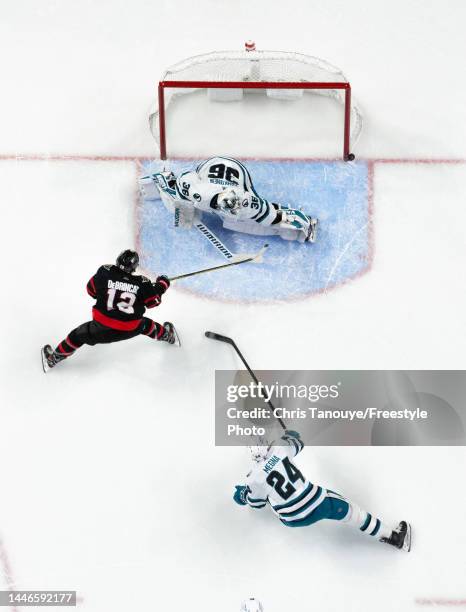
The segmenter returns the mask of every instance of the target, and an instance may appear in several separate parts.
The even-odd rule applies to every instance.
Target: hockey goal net
[[[159,146],[161,159],[167,159],[167,139],[166,114],[175,98],[200,90],[206,90],[209,101],[222,102],[241,101],[246,93],[264,93],[269,98],[284,100],[296,100],[306,93],[316,94],[333,99],[343,106],[343,116],[341,124],[343,159],[348,160],[355,159],[352,151],[362,129],[362,115],[351,94],[351,84],[340,69],[319,58],[298,53],[267,51],[256,51],[254,43],[246,43],[246,50],[235,52],[216,52],[195,56],[178,63],[166,70],[158,86],[158,106],[151,112],[149,120],[151,131]]]

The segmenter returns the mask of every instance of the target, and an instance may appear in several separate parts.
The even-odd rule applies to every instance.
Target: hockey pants
[[[316,508],[306,517],[298,521],[282,521],[287,527],[295,527],[308,526],[325,519],[340,521],[360,530],[361,532],[371,536],[376,536],[378,540],[382,537],[389,537],[392,531],[391,528],[387,527],[380,519],[363,510],[357,505],[335,492],[327,490],[327,494],[322,503]]]
[[[99,344],[111,343],[130,339],[139,335],[146,335],[153,339],[160,339],[163,334],[164,330],[163,326],[147,317],[143,317],[139,326],[135,330],[129,331],[122,331],[107,327],[93,320],[82,324],[71,331],[67,337],[56,347],[55,351],[63,357],[69,357],[79,348],[85,344],[92,346]]]

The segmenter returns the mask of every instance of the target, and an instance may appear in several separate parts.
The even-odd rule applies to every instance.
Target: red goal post
[[[343,123],[343,160],[354,160],[352,149],[362,129],[362,115],[351,96],[351,85],[341,70],[319,58],[296,53],[284,52],[254,51],[230,52],[216,52],[189,58],[173,66],[166,71],[158,86],[158,109],[151,113],[149,120],[151,130],[159,146],[161,159],[167,159],[166,109],[174,96],[205,89],[209,97],[218,101],[225,101],[242,99],[243,92],[264,90],[268,97],[294,99],[306,92],[324,95],[335,99],[344,106]]]

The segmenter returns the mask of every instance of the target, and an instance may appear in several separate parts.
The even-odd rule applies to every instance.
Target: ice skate
[[[164,341],[170,344],[177,346],[181,346],[180,338],[174,326],[171,322],[165,322],[163,325],[165,331],[159,341]]]
[[[396,529],[393,530],[391,536],[388,538],[381,538],[380,542],[386,543],[406,552],[409,552],[411,548],[411,528],[410,524],[404,521],[401,521]]]
[[[316,239],[317,231],[318,219],[312,218],[310,218],[310,221],[307,235],[305,241],[305,242],[309,242],[314,243]]]
[[[53,350],[51,346],[47,343],[41,350],[42,365],[44,373],[56,366],[59,362],[66,358],[60,355]]]

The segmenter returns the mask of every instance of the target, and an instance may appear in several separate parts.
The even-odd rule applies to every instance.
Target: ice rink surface
[[[248,454],[241,448],[215,448],[213,437],[213,370],[240,367],[229,348],[209,342],[202,334],[207,328],[234,336],[257,369],[463,369],[465,352],[464,227],[466,88],[459,78],[463,72],[465,4],[461,1],[328,2],[319,6],[299,1],[286,5],[277,1],[123,2],[18,2],[3,7],[0,29],[2,71],[0,175],[4,277],[1,305],[3,324],[1,360],[2,390],[0,464],[0,579],[4,588],[78,590],[81,609],[91,612],[132,612],[136,610],[238,610],[241,599],[253,595],[262,599],[266,612],[413,610],[426,607],[421,600],[465,600],[464,448],[306,448],[298,462],[310,479],[341,492],[390,523],[405,518],[413,522],[414,544],[411,555],[402,555],[328,522],[305,529],[286,529],[269,513],[255,513],[232,504],[232,490],[248,471]],[[289,303],[239,305],[202,298],[173,287],[153,317],[174,320],[184,340],[182,349],[156,345],[143,337],[113,346],[87,347],[46,377],[40,369],[39,346],[57,342],[91,314],[85,283],[98,266],[135,241],[137,189],[141,160],[157,157],[146,119],[162,69],[190,55],[221,49],[238,49],[247,38],[255,38],[259,48],[297,51],[318,55],[340,66],[349,76],[366,121],[356,154],[373,165],[372,267],[365,275],[339,288]],[[172,155],[203,156],[225,151],[246,157],[336,157],[340,152],[339,132],[332,120],[341,110],[301,105],[295,112],[275,103],[262,112],[269,123],[259,126],[247,108],[218,109],[220,129],[208,130],[205,102],[196,94],[179,105],[179,122],[170,117]],[[155,271],[166,271],[162,255],[151,263]],[[312,125],[313,109],[323,118]]]

